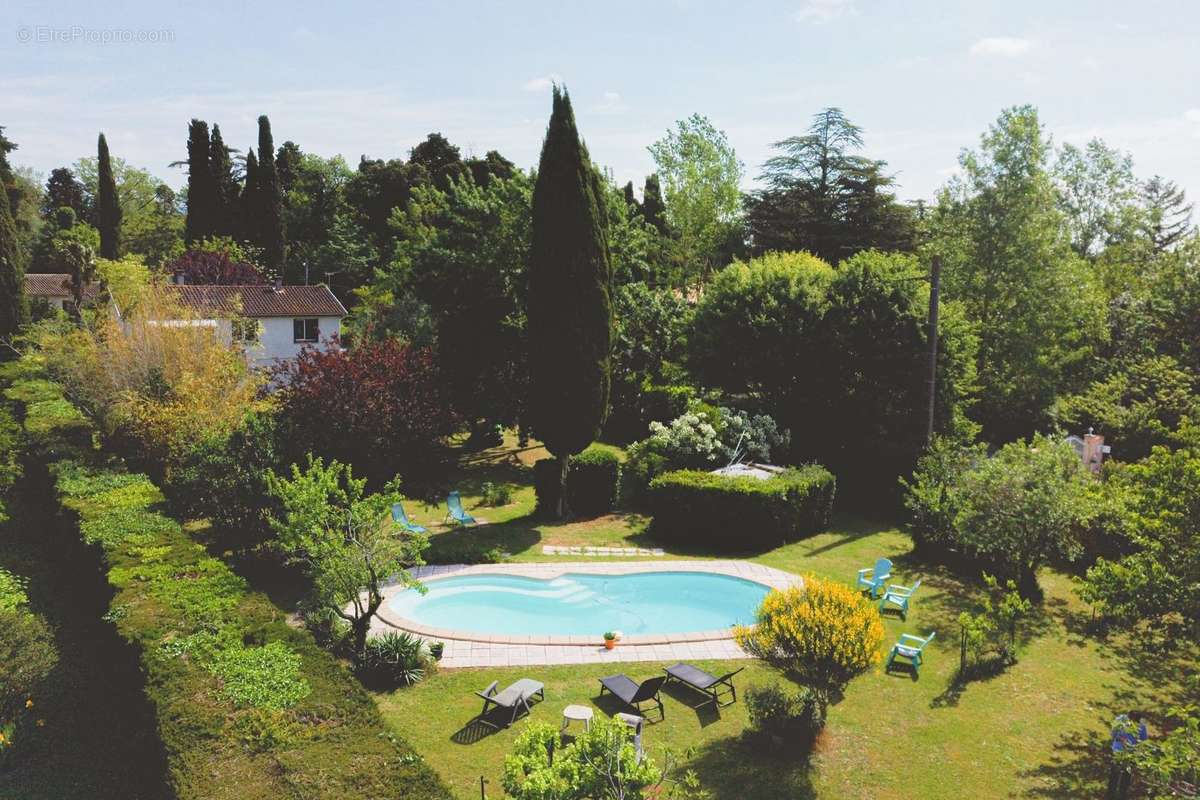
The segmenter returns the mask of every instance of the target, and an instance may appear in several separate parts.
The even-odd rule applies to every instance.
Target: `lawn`
[[[693,708],[704,698],[680,687],[666,693],[666,720],[648,728],[646,739],[652,757],[666,748],[693,752],[688,762],[716,798],[873,798],[900,794],[924,798],[1061,797],[1097,796],[1104,790],[1106,730],[1115,714],[1135,708],[1158,713],[1178,694],[1177,678],[1196,656],[1195,650],[1168,657],[1148,653],[1118,637],[1102,641],[1084,633],[1090,612],[1075,596],[1070,576],[1047,570],[1040,577],[1047,599],[1025,632],[1019,663],[997,677],[956,687],[952,680],[958,662],[957,615],[976,601],[979,585],[911,557],[909,537],[895,527],[842,513],[829,532],[746,558],[789,571],[851,581],[855,570],[884,555],[892,558],[902,582],[924,579],[907,622],[887,616],[885,650],[902,631],[937,634],[919,681],[907,673],[874,671],[853,682],[841,702],[835,704],[810,766],[784,756],[770,756],[743,736],[748,722],[743,702],[714,712],[711,707]],[[589,665],[443,671],[415,687],[376,695],[387,720],[422,753],[463,798],[479,798],[479,777],[488,780],[488,797],[502,797],[499,781],[502,760],[525,721],[496,734],[471,723],[480,706],[472,691],[527,675],[546,682],[547,700],[535,707],[530,719],[558,724],[567,703],[591,704],[607,714],[620,709],[597,696],[598,678],[614,668]],[[465,468],[460,485],[470,508],[484,479],[522,483],[511,506],[476,510],[492,524],[467,531],[434,530],[434,554],[500,546],[516,560],[554,560],[541,554],[542,544],[647,544],[644,517],[613,515],[586,522],[548,524],[528,518],[534,502],[523,467],[536,452],[508,447],[482,454]],[[775,679],[770,669],[754,661],[700,664],[714,673],[744,666],[738,686]],[[633,663],[623,667],[635,678],[647,677],[668,664]],[[418,506],[408,510],[422,522],[438,522],[439,511]]]

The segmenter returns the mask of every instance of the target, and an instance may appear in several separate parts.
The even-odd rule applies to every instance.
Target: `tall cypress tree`
[[[222,236],[236,237],[238,233],[237,229],[239,188],[234,176],[230,150],[224,143],[218,124],[213,124],[209,150],[209,166],[214,182],[214,195],[216,216],[214,222],[215,234]]]
[[[210,143],[208,125],[203,120],[193,119],[189,126],[188,161],[187,212],[185,227],[186,242],[190,246],[216,234],[216,188],[210,162]]]
[[[263,250],[264,265],[277,276],[283,276],[286,256],[286,245],[282,214],[282,197],[275,160],[275,154],[270,124],[266,115],[258,118],[259,130],[257,190],[259,196],[257,201],[260,217],[254,224],[260,233],[260,239],[257,243]]]
[[[570,457],[586,448],[598,435],[607,415],[610,387],[610,359],[612,332],[611,277],[602,182],[579,136],[568,93],[554,87],[553,108],[541,154],[532,205],[533,224],[527,309],[531,380],[530,412],[532,427],[559,462],[559,517],[564,513],[565,481]]]
[[[253,148],[247,148],[244,183],[239,200],[239,206],[241,211],[240,230],[240,235],[243,240],[257,245],[261,237],[257,225],[259,218],[259,193],[258,186],[259,176],[258,161]]]
[[[119,259],[120,243],[120,232],[122,213],[111,163],[109,149],[104,134],[100,132],[98,140],[98,182],[97,217],[100,240],[100,257],[107,259]]]
[[[18,240],[17,229],[11,210],[7,182],[12,175],[7,159],[7,152],[15,147],[0,134],[0,142],[8,146],[0,147],[0,338],[8,339],[29,319],[29,310],[24,284],[24,266],[21,248]]]

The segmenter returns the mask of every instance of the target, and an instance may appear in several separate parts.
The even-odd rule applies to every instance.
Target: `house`
[[[294,358],[305,347],[317,346],[341,334],[341,321],[348,312],[326,285],[287,286],[277,283],[273,285],[207,285],[167,284],[165,288],[176,295],[179,302],[203,317],[196,323],[214,326],[226,342],[243,347],[252,366],[269,367],[278,360]]]
[[[28,273],[24,276],[26,296],[32,301],[44,301],[52,308],[70,311],[74,303],[71,274],[65,273]],[[99,282],[91,282],[84,286],[83,299],[85,305],[95,301],[102,291]]]

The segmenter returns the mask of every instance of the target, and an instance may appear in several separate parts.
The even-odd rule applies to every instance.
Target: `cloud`
[[[824,24],[842,17],[856,16],[858,12],[855,0],[808,0],[794,15],[794,19],[800,23]]]
[[[623,113],[628,110],[628,106],[623,100],[621,94],[615,91],[610,90],[602,93],[600,102],[599,102],[588,107],[588,111],[595,114],[616,114]]]
[[[527,92],[543,92],[549,89],[555,84],[562,84],[563,80],[559,73],[551,72],[544,76],[537,77],[525,82],[522,86],[522,89]]]
[[[1190,122],[1200,124],[1200,108],[1192,108],[1184,112],[1184,118]]]
[[[1030,39],[1014,37],[988,37],[979,40],[972,44],[969,51],[971,56],[982,57],[996,57],[1015,58],[1026,54],[1032,49],[1035,43]]]

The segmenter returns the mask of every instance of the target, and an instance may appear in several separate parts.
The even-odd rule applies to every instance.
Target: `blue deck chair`
[[[446,518],[464,526],[477,525],[477,520],[466,512],[462,504],[459,491],[451,491],[447,498],[447,502],[448,512]]]
[[[878,597],[885,587],[886,580],[891,577],[892,562],[886,558],[879,558],[874,566],[857,570],[857,589],[868,591],[873,599]]]
[[[392,505],[391,510],[393,521],[409,532],[418,533],[426,533],[427,529],[410,521],[401,503],[397,502]]]
[[[924,649],[935,636],[935,632],[931,632],[927,637],[923,638],[905,633],[901,634],[899,641],[893,646],[885,667],[885,672],[889,672],[896,658],[906,658],[911,664],[914,675],[919,677],[919,669],[922,663],[922,654]]]
[[[894,584],[889,585],[884,593],[879,606],[881,614],[889,604],[895,607],[900,611],[902,619],[906,619],[910,601],[921,584],[921,580],[919,579],[910,587]]]

